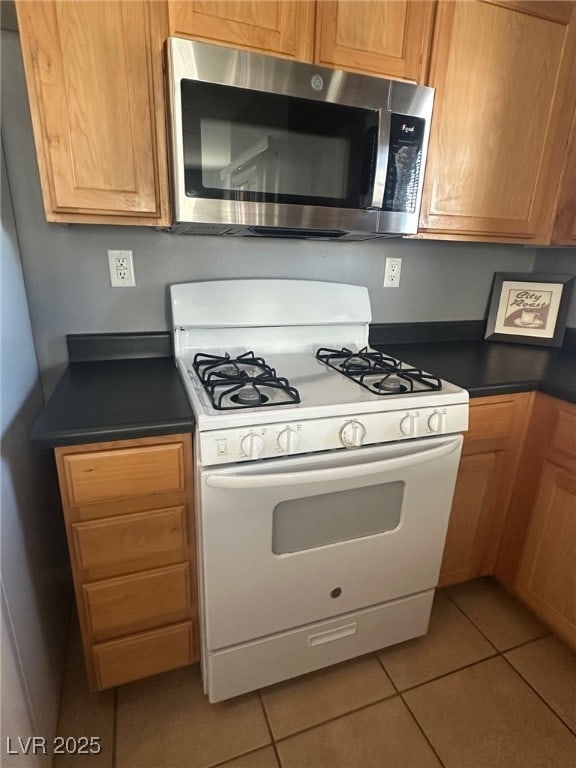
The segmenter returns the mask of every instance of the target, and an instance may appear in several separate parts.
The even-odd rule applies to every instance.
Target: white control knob
[[[251,432],[241,439],[240,446],[241,450],[246,457],[253,459],[259,458],[264,448],[264,441],[262,437],[254,432]]]
[[[364,425],[357,421],[350,421],[343,426],[340,432],[340,438],[343,446],[347,448],[356,447],[360,447],[366,434],[366,429]]]
[[[400,421],[399,427],[402,434],[409,437],[415,436],[417,433],[418,419],[417,421],[418,412],[413,412],[405,415]]]
[[[277,441],[278,447],[284,452],[289,453],[293,453],[299,445],[299,436],[295,429],[287,427],[278,434]]]
[[[445,416],[446,412],[445,410],[441,411],[436,410],[428,417],[428,427],[430,431],[434,432],[439,433],[444,431],[445,423]]]

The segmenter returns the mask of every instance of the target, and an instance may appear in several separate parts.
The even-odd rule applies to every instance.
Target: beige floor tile
[[[82,658],[79,656],[77,647],[69,649],[67,667],[65,671],[60,706],[57,734],[65,738],[84,736],[98,738],[102,749],[98,755],[73,754],[54,755],[54,768],[112,768],[113,762],[114,718],[114,691],[110,690],[97,693],[90,693]]]
[[[123,686],[118,689],[116,768],[202,768],[231,759],[268,744],[270,737],[263,710],[257,694],[249,694],[216,704],[210,704],[202,691],[199,670],[195,667],[188,667]]]
[[[405,693],[403,697],[447,768],[558,768],[573,768],[576,763],[576,738],[502,658],[485,661]]]
[[[265,748],[225,763],[218,766],[218,768],[280,768],[273,748],[272,746]]]
[[[395,689],[377,659],[371,655],[328,668],[263,690],[262,697],[274,737],[281,738],[394,694]]]
[[[516,669],[548,703],[551,708],[576,732],[576,656],[572,650],[559,639],[552,635],[537,640],[505,654],[506,657]]]
[[[394,684],[401,690],[417,685],[495,654],[495,650],[462,613],[442,592],[436,592],[428,633],[424,636],[386,649],[378,654]]]
[[[501,651],[509,649],[524,642],[549,634],[548,629],[529,611],[490,578],[484,578],[456,585],[445,589],[449,595],[488,639]]]
[[[299,734],[278,743],[277,747],[283,768],[440,768],[440,764],[401,699],[397,696]]]

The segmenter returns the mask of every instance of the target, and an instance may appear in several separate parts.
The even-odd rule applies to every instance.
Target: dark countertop
[[[36,446],[45,447],[138,438],[169,434],[192,432],[195,427],[194,417],[172,356],[154,358],[73,362],[68,367],[33,428],[32,441]]]
[[[46,447],[137,438],[194,431],[195,420],[171,353],[169,334],[115,334],[112,355],[109,336],[68,337],[70,364],[33,428],[32,439],[35,446]],[[485,341],[463,338],[456,341],[420,341],[399,344],[390,342],[381,337],[370,339],[374,347],[467,389],[472,397],[537,390],[576,404],[576,351]],[[464,327],[463,335],[477,332],[474,327]],[[392,336],[398,337],[397,329],[393,329]]]
[[[475,340],[427,342],[396,344],[386,343],[373,345],[378,349],[462,387],[468,390],[471,397],[537,390],[549,395],[576,403],[576,352],[535,346]]]

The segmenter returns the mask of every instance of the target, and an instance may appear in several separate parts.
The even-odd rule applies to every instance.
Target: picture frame
[[[556,347],[560,347],[563,341],[568,310],[576,276],[565,274],[495,273],[488,314],[485,336],[486,340]]]

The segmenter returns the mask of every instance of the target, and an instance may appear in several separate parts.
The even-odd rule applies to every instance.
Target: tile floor
[[[60,711],[59,731],[61,735],[99,735],[103,746],[102,755],[59,759],[55,768],[213,768],[518,768],[575,768],[576,756],[576,658],[572,651],[488,577],[437,592],[427,636],[229,701],[210,706],[203,694],[197,667],[178,670],[97,694],[88,693],[77,638],[71,644]]]

